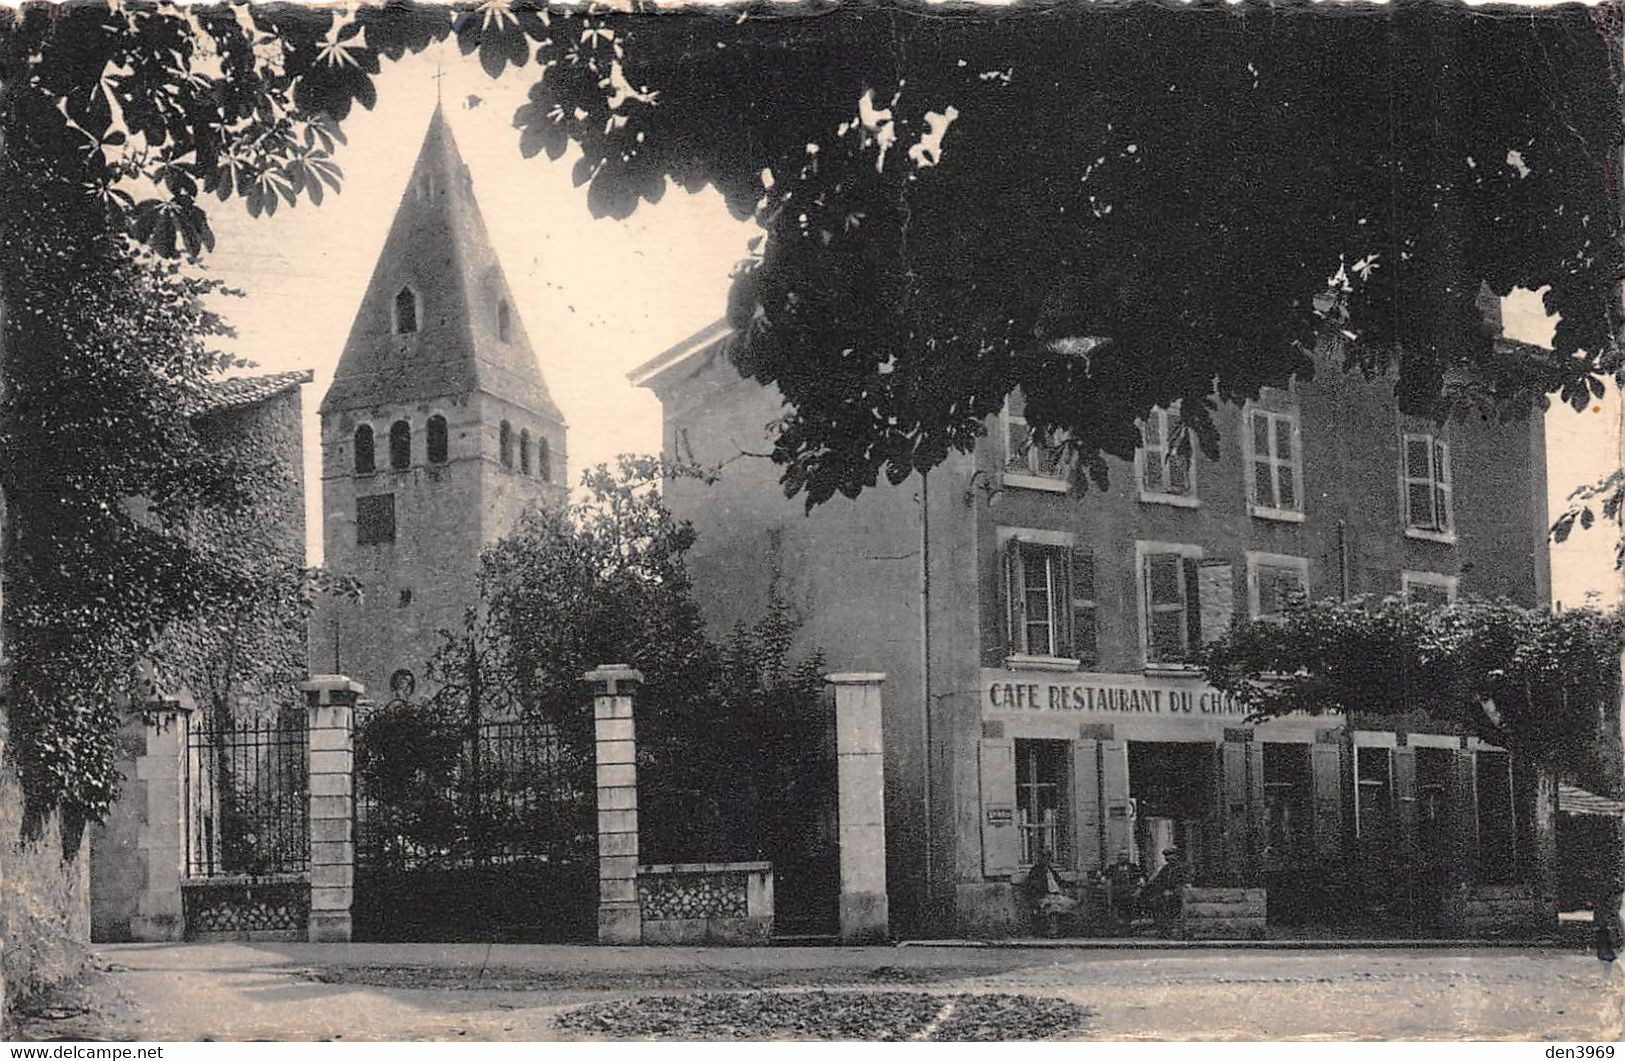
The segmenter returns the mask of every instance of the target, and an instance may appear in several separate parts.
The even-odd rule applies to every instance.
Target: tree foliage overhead
[[[1280,620],[1242,622],[1208,648],[1204,664],[1208,681],[1246,703],[1258,718],[1337,712],[1349,716],[1388,716],[1412,714],[1445,731],[1465,733],[1532,758],[1599,792],[1617,794],[1622,788],[1618,722],[1620,653],[1625,647],[1625,611],[1526,609],[1507,602],[1466,599],[1444,608],[1390,598],[1293,602]]]
[[[1618,212],[1608,198],[1620,142],[1619,99],[1609,45],[1582,10],[1503,18],[1434,3],[1401,3],[1340,18],[1305,9],[1061,6],[994,16],[853,3],[812,18],[630,18],[612,22],[614,54],[549,69],[518,118],[525,148],[559,155],[567,137],[581,144],[593,208],[617,217],[660,195],[666,175],[686,186],[714,182],[738,215],[754,213],[769,235],[735,280],[731,309],[741,368],[781,388],[789,405],[774,455],[786,465],[785,487],[814,502],[928,468],[972,442],[1014,384],[1026,389],[1028,422],[1058,432],[1098,479],[1104,454],[1131,456],[1138,415],[1181,399],[1193,429],[1211,447],[1210,395],[1237,400],[1311,370],[1307,353],[1326,332],[1348,338],[1351,362],[1371,372],[1394,365],[1402,405],[1437,415],[1446,383],[1464,374],[1478,384],[1455,396],[1488,412],[1517,412],[1551,392],[1579,405],[1618,371]],[[1550,285],[1545,306],[1560,316],[1553,358],[1495,348],[1475,304],[1481,280],[1496,293]]]
[[[96,188],[163,249],[205,239],[197,193],[242,194],[268,210],[335,183],[332,122],[373,101],[379,61],[451,36],[491,74],[536,72],[530,100],[515,116],[522,151],[557,158],[578,144],[575,174],[596,214],[622,217],[669,186],[716,186],[738,216],[755,215],[768,235],[736,277],[730,304],[740,368],[780,388],[789,404],[775,446],[787,489],[812,503],[931,467],[972,443],[1013,386],[1025,387],[1031,425],[1058,433],[1095,479],[1138,443],[1134,420],[1151,407],[1184,400],[1185,420],[1211,449],[1210,401],[1241,398],[1310,370],[1308,353],[1321,335],[1341,335],[1353,367],[1396,372],[1400,402],[1413,411],[1516,414],[1550,393],[1583,405],[1619,370],[1619,224],[1611,196],[1621,138],[1616,45],[1581,6],[1513,15],[1414,0],[1332,16],[1313,8],[1056,5],[1002,12],[871,2],[665,13],[639,3],[558,10],[524,0],[491,0],[445,8],[396,3],[344,13],[281,7],[27,9],[13,55],[40,59],[18,106],[47,137],[69,124]],[[1546,287],[1546,309],[1561,316],[1552,357],[1492,344],[1475,305],[1481,281],[1496,293]],[[141,201],[120,202],[115,178],[132,166],[158,187]]]

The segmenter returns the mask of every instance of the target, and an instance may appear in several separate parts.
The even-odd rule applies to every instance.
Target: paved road
[[[452,945],[195,944],[114,946],[101,952],[108,969],[90,982],[90,1013],[25,1025],[26,1036],[160,1040],[331,1039],[556,1039],[555,1016],[564,1008],[595,1000],[698,990],[784,989],[999,991],[1067,998],[1096,1012],[1081,1037],[1100,1039],[1498,1039],[1617,1040],[1625,1030],[1625,971],[1574,950],[1193,951],[912,947],[709,949]]]

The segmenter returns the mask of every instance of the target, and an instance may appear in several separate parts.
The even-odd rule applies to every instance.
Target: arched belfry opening
[[[392,426],[390,432],[390,465],[393,470],[405,470],[411,466],[411,427],[407,420],[397,420]]]
[[[410,287],[403,286],[395,296],[394,305],[394,331],[398,334],[406,334],[415,333],[418,329],[418,310],[417,297]]]

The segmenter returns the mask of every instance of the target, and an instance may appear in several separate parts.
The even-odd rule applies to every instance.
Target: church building
[[[355,576],[364,584],[361,601],[325,601],[310,629],[312,671],[347,674],[365,684],[369,697],[382,700],[424,687],[425,664],[441,643],[438,631],[460,629],[466,609],[475,603],[479,552],[511,530],[527,506],[563,502],[567,493],[565,421],[549,393],[476,202],[474,185],[441,109],[437,105],[321,410],[324,563],[334,574]]]

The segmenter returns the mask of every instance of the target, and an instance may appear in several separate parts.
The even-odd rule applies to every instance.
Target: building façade
[[[1416,718],[1304,717],[1249,724],[1242,709],[1202,682],[1193,652],[1237,618],[1271,615],[1293,591],[1317,598],[1396,594],[1444,602],[1464,593],[1544,607],[1550,602],[1543,421],[1433,423],[1399,414],[1389,386],[1344,374],[1329,357],[1315,379],[1218,412],[1221,456],[1181,455],[1170,447],[1178,411],[1153,413],[1134,463],[1114,462],[1109,490],[1072,493],[1052,454],[1030,444],[1017,393],[971,455],[956,454],[927,476],[828,501],[811,512],[784,497],[771,462],[739,456],[764,451],[764,428],[782,409],[777,391],[740,377],[727,356],[728,328],[717,324],[648,362],[632,375],[663,402],[663,447],[676,459],[727,467],[715,483],[684,477],[666,483],[667,505],[699,533],[690,568],[709,623],[719,630],[760,615],[776,593],[801,616],[803,645],[822,649],[837,670],[883,672],[888,897],[896,935],[1015,935],[1031,929],[1019,887],[1039,850],[1049,852],[1067,879],[1092,882],[1125,861],[1152,875],[1171,846],[1185,851],[1197,883],[1267,887],[1269,920],[1451,935],[1537,930],[1555,921],[1555,781],[1473,738]]]

